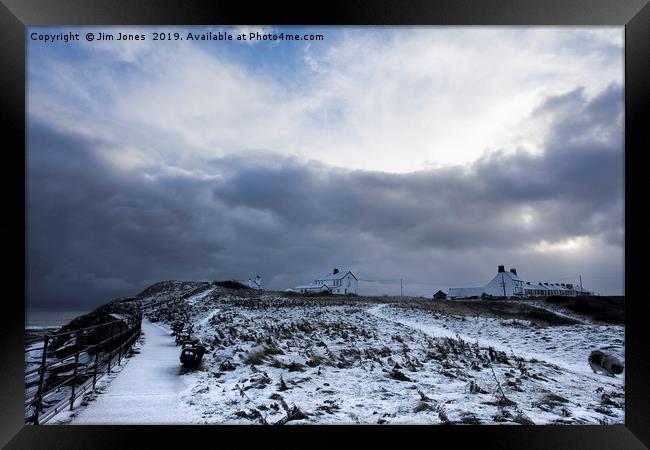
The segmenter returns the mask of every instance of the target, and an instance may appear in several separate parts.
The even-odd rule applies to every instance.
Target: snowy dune
[[[364,302],[337,305],[324,300],[311,300],[212,287],[147,314],[161,319],[157,324],[144,323],[145,337],[140,354],[133,357],[102,394],[93,396],[68,419],[73,424],[89,423],[322,424],[437,424],[441,423],[472,424],[591,424],[624,423],[624,378],[593,373],[586,362],[590,350],[602,347],[624,359],[624,326],[589,323],[546,327],[529,321],[467,315],[438,314],[425,309],[395,304]],[[204,340],[208,350],[199,369],[180,375],[179,352],[167,327],[172,320],[187,316],[195,326],[194,335]]]

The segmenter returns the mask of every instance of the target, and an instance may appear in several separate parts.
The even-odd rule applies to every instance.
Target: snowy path
[[[139,354],[131,358],[119,374],[108,384],[106,392],[99,395],[72,419],[71,424],[160,424],[191,423],[195,421],[195,416],[191,415],[182,401],[181,396],[189,388],[179,375],[179,350],[169,332],[143,319],[142,326],[145,339]]]

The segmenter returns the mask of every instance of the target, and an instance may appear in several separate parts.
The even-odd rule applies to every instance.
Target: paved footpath
[[[85,424],[186,424],[195,422],[181,402],[181,395],[188,387],[179,374],[180,364],[179,360],[180,350],[175,344],[174,338],[166,330],[143,319],[142,326],[144,340],[139,353],[130,359],[119,374],[108,384],[107,389],[85,407],[80,409],[78,413],[71,421],[72,425]]]

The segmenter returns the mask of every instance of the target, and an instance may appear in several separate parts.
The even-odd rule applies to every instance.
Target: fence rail
[[[51,334],[26,340],[25,345],[25,424],[44,424],[67,406],[72,410],[75,400],[90,388],[94,389],[97,381],[103,376],[111,373],[111,369],[116,365],[121,365],[122,360],[141,335],[142,312],[102,324],[65,332]]]

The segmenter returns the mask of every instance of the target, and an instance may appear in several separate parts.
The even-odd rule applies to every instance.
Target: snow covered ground
[[[577,325],[542,327],[525,320],[514,320],[461,316],[424,314],[417,309],[379,306],[368,311],[388,320],[394,320],[433,336],[459,336],[474,343],[477,339],[481,345],[488,345],[509,353],[515,353],[528,359],[537,359],[558,365],[565,369],[591,377],[593,373],[586,361],[591,350],[604,349],[624,361],[624,325],[599,325],[588,323]],[[602,382],[602,377],[595,374],[592,378]],[[616,378],[622,386],[624,375]]]
[[[528,321],[464,315],[437,314],[423,308],[366,302],[350,304],[245,292],[239,294],[213,287],[155,314],[162,317],[162,324],[144,323],[145,339],[140,355],[135,356],[95,399],[79,410],[70,423],[201,423],[408,424],[468,423],[495,424],[591,424],[624,423],[624,378],[593,373],[586,362],[590,351],[601,347],[624,359],[624,326],[587,324],[544,327]],[[199,369],[180,375],[179,349],[165,324],[187,316],[194,325],[194,335],[204,341],[208,349]]]
[[[75,425],[90,424],[181,424],[193,422],[194,417],[182,398],[183,392],[189,388],[187,379],[179,376],[178,350],[168,329],[144,320],[142,326],[144,341],[139,354],[129,359],[119,372],[106,383],[101,384],[99,390],[106,392],[89,396],[86,401],[71,413],[59,414],[52,423],[71,423]]]

